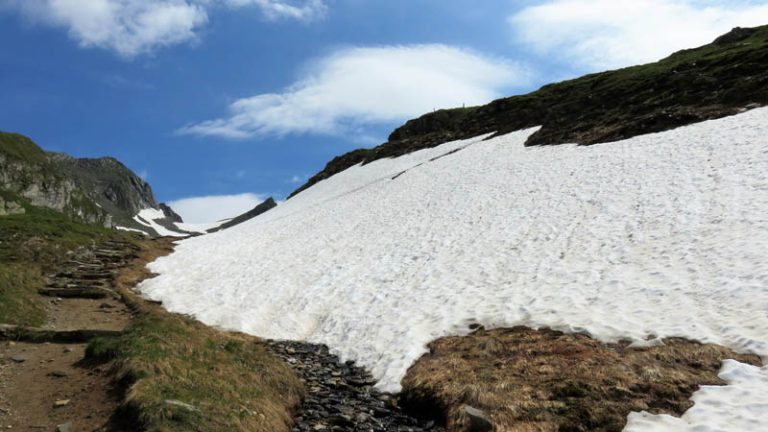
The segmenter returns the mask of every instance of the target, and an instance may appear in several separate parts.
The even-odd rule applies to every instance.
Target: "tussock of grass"
[[[117,378],[128,386],[123,409],[147,431],[287,431],[290,420],[289,408],[299,404],[302,393],[301,383],[287,366],[267,352],[261,343],[252,337],[221,332],[180,316],[154,310],[138,317],[123,337],[112,339],[96,339],[88,348],[87,355],[89,359],[103,361],[110,358]]]
[[[42,281],[40,271],[38,267],[15,264],[0,264],[0,323],[27,326],[41,326],[45,320],[45,309],[37,294],[37,289],[42,286]]]

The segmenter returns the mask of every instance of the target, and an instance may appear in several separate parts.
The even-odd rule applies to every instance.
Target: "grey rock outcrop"
[[[17,202],[13,201],[7,200],[0,195],[0,216],[4,216],[18,214],[24,214],[26,210],[22,205]]]

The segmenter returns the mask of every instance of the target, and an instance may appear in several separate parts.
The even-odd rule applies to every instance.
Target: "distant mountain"
[[[54,209],[76,219],[109,227],[120,227],[144,232],[151,235],[161,234],[156,230],[136,220],[136,216],[144,209],[156,209],[173,223],[182,219],[168,207],[157,203],[150,185],[117,160],[109,157],[95,159],[87,158],[77,158],[61,153],[50,153],[43,150],[28,137],[14,133],[0,132],[0,214],[23,213],[22,201],[34,206]],[[189,234],[176,229],[178,235]]]
[[[220,231],[251,219],[278,205],[271,197],[251,210],[234,218],[213,224],[197,225],[183,223],[183,219],[168,205],[157,202],[149,184],[113,157],[93,158],[75,158],[67,154],[46,152],[26,136],[14,133],[0,132],[0,216],[25,212],[24,204],[56,210],[78,220],[124,230],[137,231],[153,236],[171,236],[182,237]]]
[[[744,110],[768,104],[768,26],[753,28],[737,28],[702,47],[678,52],[659,62],[589,75],[576,79],[546,86],[532,93],[500,99],[481,107],[461,108],[437,111],[409,121],[391,134],[387,142],[371,149],[359,149],[335,158],[305,184],[292,193],[291,197],[315,184],[355,165],[398,156],[451,141],[487,134],[501,135],[526,128],[541,126],[540,130],[529,138],[525,145],[550,145],[567,143],[592,144],[615,141],[735,114]]]

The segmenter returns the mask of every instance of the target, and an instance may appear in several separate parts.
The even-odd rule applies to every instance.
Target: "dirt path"
[[[86,344],[32,343],[7,341],[0,344],[0,428],[13,431],[109,431],[116,432],[127,431],[113,415],[120,402],[119,395],[106,371],[83,363]],[[146,252],[155,248],[166,253],[170,248],[170,242],[159,240],[148,240],[143,250],[129,243],[106,242],[86,251],[80,251],[55,274],[49,276],[47,286],[41,290],[47,304],[48,320],[42,329],[59,331],[70,330],[100,330],[123,331],[133,318],[131,312],[115,292],[121,284],[135,284],[145,272],[144,265],[163,252]]]
[[[104,371],[78,364],[84,356],[85,344],[36,344],[7,342],[1,348],[0,390],[4,395],[2,425],[6,430],[23,431],[65,431],[68,423],[70,431],[88,431],[121,430],[116,427],[109,428],[110,418],[120,402],[112,394],[112,383]]]

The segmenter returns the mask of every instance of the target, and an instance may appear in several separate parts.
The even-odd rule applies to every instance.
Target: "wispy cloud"
[[[279,0],[5,0],[0,6],[0,11],[5,10],[17,11],[33,22],[66,29],[70,37],[84,47],[97,47],[114,51],[124,58],[131,58],[169,46],[196,41],[202,28],[209,22],[209,9],[219,6],[232,8],[249,7],[258,7],[269,20],[290,19],[309,21],[325,16],[326,6],[322,0],[305,0],[299,1]]]
[[[520,66],[507,60],[485,56],[469,50],[445,45],[428,45],[361,47],[342,49],[312,64],[308,73],[282,92],[257,95],[240,99],[231,104],[228,116],[185,126],[178,131],[183,134],[237,138],[295,133],[340,134],[372,124],[397,122],[434,109],[485,103],[500,96],[509,89],[526,84],[526,75]]]
[[[677,0],[550,0],[524,9],[508,18],[520,43],[549,58],[559,58],[575,67],[588,70],[598,70],[638,64],[657,60],[683,48],[689,48],[705,44],[736,26],[754,26],[768,23],[768,1]]]
[[[268,196],[250,193],[233,195],[217,195],[185,198],[169,202],[168,205],[174,209],[183,219],[187,223],[208,223],[230,218],[237,216],[253,208],[265,200]]]
[[[273,20],[286,19],[293,19],[301,21],[313,21],[324,17],[327,12],[327,7],[323,0],[288,1],[274,0],[226,0],[227,5],[235,7],[252,6],[258,6],[264,15],[269,19]]]

